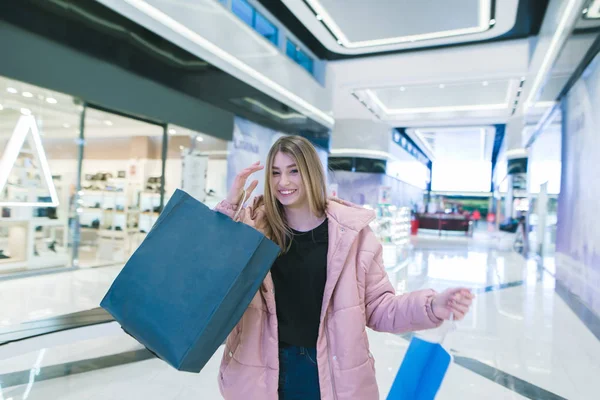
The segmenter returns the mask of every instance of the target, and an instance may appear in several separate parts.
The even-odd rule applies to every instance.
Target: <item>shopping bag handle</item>
[[[448,334],[449,333],[456,330],[457,328],[456,323],[454,319],[454,314],[452,311],[449,318],[449,320],[451,324],[449,328],[445,330],[441,339],[439,343],[442,344],[443,344]]]
[[[247,193],[245,189],[243,190],[243,194],[242,201],[239,203],[238,208],[238,209],[234,215],[233,219],[234,221],[238,219],[239,214],[243,208],[245,201],[246,203],[247,197]]]

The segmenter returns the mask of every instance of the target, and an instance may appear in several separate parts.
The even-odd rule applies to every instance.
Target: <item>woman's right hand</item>
[[[262,170],[265,166],[261,165],[259,161],[244,169],[237,174],[231,187],[226,199],[229,203],[233,205],[237,205],[241,202],[245,186],[249,176],[258,171]],[[250,184],[246,189],[246,199],[250,198],[252,193],[258,184],[258,180],[253,180]]]

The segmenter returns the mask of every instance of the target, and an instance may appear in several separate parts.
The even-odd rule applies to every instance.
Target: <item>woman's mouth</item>
[[[298,190],[294,189],[292,190],[279,190],[279,193],[283,196],[289,196],[293,194]]]

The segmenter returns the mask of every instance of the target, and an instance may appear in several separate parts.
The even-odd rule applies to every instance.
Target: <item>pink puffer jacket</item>
[[[327,208],[329,236],[329,247],[327,259],[327,275],[317,345],[317,360],[322,400],[379,400],[373,357],[369,350],[366,327],[379,331],[396,333],[433,328],[442,323],[431,313],[431,304],[435,291],[425,290],[397,296],[383,267],[382,246],[368,225],[375,217],[374,212],[337,199],[330,199]],[[227,339],[219,373],[219,382],[221,393],[226,400],[277,400],[279,367],[278,352],[278,331],[273,281],[269,273],[244,315]],[[253,227],[264,217],[264,211],[256,199],[254,205],[241,210],[237,219]],[[215,209],[233,218],[237,207],[222,201]]]

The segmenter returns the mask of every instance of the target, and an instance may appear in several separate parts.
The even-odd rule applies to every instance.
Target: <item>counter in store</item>
[[[440,213],[434,214],[422,213],[424,214],[417,214],[419,225],[419,229],[439,230],[440,236],[442,231],[453,231],[464,232],[467,234],[472,233],[471,228],[472,223],[470,217],[458,214],[444,214]]]

